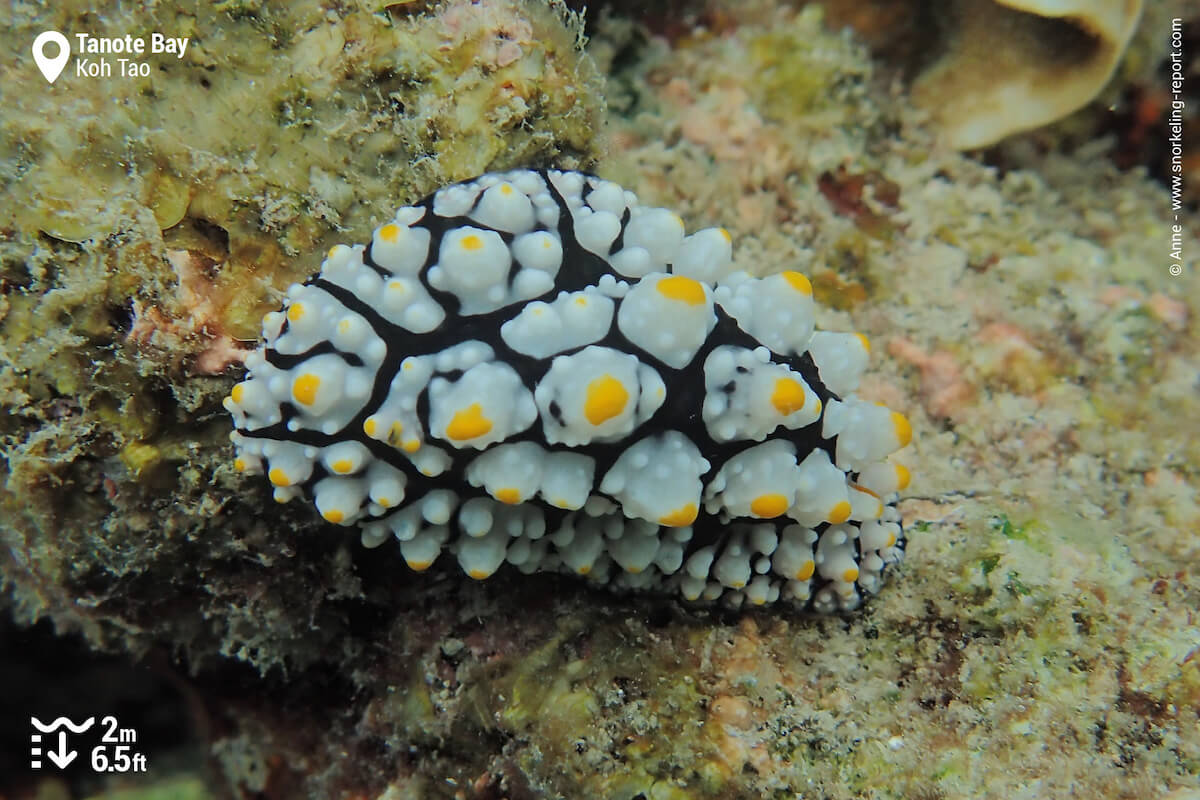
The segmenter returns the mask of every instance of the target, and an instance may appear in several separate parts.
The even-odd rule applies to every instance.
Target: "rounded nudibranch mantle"
[[[823,611],[848,610],[879,589],[885,568],[903,556],[904,538],[895,502],[910,473],[887,456],[907,444],[912,433],[904,416],[854,397],[870,346],[863,335],[816,331],[810,281],[795,271],[757,279],[732,268],[730,235],[719,227],[686,234],[682,220],[668,209],[640,207],[635,195],[610,182],[575,172],[518,170],[447,187],[377,228],[369,245],[334,246],[313,278],[289,289],[283,309],[264,316],[262,346],[245,360],[249,373],[224,402],[234,419],[238,470],[266,474],[280,502],[307,495],[327,522],[358,527],[368,548],[395,536],[410,568],[424,571],[445,550],[474,578],[486,578],[507,562],[526,574],[543,569],[575,573],[616,588],[677,592],[689,600],[763,603],[785,601]]]

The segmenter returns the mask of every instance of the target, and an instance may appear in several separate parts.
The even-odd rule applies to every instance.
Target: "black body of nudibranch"
[[[239,470],[266,474],[281,502],[306,495],[329,523],[359,527],[366,547],[395,537],[409,566],[420,572],[446,551],[474,578],[486,578],[507,562],[526,574],[543,569],[575,573],[619,589],[655,589],[697,599],[760,603],[783,601],[824,611],[847,610],[878,590],[885,567],[903,557],[904,538],[894,501],[909,472],[887,458],[911,438],[905,417],[853,396],[870,349],[863,335],[816,331],[810,282],[797,271],[756,278],[733,268],[729,233],[717,227],[686,234],[682,220],[668,209],[641,207],[633,194],[606,180],[574,172],[518,170],[448,186],[379,227],[368,245],[333,247],[315,277],[289,289],[283,309],[263,318],[263,345],[246,360],[249,373],[224,402],[234,419]]]

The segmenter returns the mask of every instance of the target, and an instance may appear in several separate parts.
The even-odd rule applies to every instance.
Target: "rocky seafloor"
[[[162,796],[368,798],[1106,797],[1195,799],[1200,775],[1200,369],[1197,170],[1191,153],[1181,276],[1170,275],[1171,197],[1139,146],[1164,131],[1136,122],[1161,74],[1171,17],[1188,17],[1182,1],[1147,7],[1115,79],[1089,106],[1056,124],[965,155],[943,144],[935,115],[910,103],[905,70],[868,46],[890,22],[844,4],[667,4],[659,14],[629,18],[627,3],[590,11],[587,49],[579,50],[582,21],[557,6],[509,1],[368,3],[154,7],[12,6],[4,39],[26,43],[40,30],[152,31],[193,38],[184,59],[155,61],[152,77],[102,87],[69,77],[32,92],[25,44],[1,56],[0,183],[0,533],[5,612],[18,624],[50,628],[93,651],[140,659],[174,689],[173,709],[192,724],[201,777],[158,774]],[[860,613],[808,618],[776,608],[735,612],[699,609],[669,598],[616,596],[573,580],[503,574],[478,584],[450,569],[415,576],[392,547],[370,551],[299,504],[276,508],[267,488],[234,472],[223,399],[261,316],[338,241],[361,241],[390,210],[446,182],[520,164],[590,169],[682,214],[689,228],[720,223],[733,234],[737,262],[757,275],[795,268],[811,276],[825,329],[864,331],[875,345],[864,395],[909,415],[914,481],[900,501],[909,541],[906,561]],[[102,789],[14,776],[0,794],[71,798]],[[29,694],[35,678],[16,669],[16,695]],[[1200,73],[1191,68],[1192,109],[1200,102]]]

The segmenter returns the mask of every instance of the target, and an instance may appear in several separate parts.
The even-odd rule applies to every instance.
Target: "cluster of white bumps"
[[[369,246],[335,246],[309,283],[291,286],[283,309],[263,318],[263,346],[245,360],[249,373],[224,402],[234,419],[238,470],[268,475],[280,503],[308,494],[326,521],[361,527],[363,544],[374,547],[394,535],[410,568],[423,571],[448,549],[470,576],[484,579],[507,562],[523,572],[564,570],[621,588],[676,591],[687,598],[761,604],[781,599],[822,611],[850,609],[879,588],[885,566],[902,558],[903,537],[894,498],[908,483],[908,470],[887,458],[910,441],[910,428],[903,416],[854,397],[870,348],[863,335],[815,331],[811,285],[796,271],[758,279],[733,269],[729,233],[716,227],[687,235],[680,217],[665,209],[641,207],[633,194],[608,181],[572,172],[518,170],[444,188],[377,229]]]

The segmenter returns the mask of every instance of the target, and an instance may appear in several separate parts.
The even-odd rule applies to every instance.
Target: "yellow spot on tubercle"
[[[278,487],[285,487],[291,484],[290,478],[283,469],[277,467],[270,470],[268,474],[268,478],[271,483]]]
[[[469,251],[475,251],[481,249],[484,245],[482,239],[473,233],[462,238],[460,242],[462,248]]]
[[[588,575],[592,569],[592,565],[588,564],[585,564],[578,567],[576,571],[578,575]]]
[[[415,453],[421,448],[421,442],[417,439],[413,438],[405,441],[402,445],[403,450],[408,453]]]
[[[296,379],[293,384],[292,391],[293,397],[300,403],[306,405],[312,405],[315,401],[317,392],[320,386],[320,378],[310,373],[305,373]]]
[[[912,435],[911,425],[905,416],[897,412],[891,412],[891,419],[894,429],[896,437],[902,447],[910,443]]]
[[[375,500],[381,507],[386,508],[391,508],[394,504],[390,498],[386,497],[380,497]]]
[[[844,581],[851,582],[856,581],[859,575],[859,571],[856,567],[852,567],[846,569],[843,573],[842,577]]]
[[[852,488],[870,495],[876,499],[880,499],[879,494],[872,490],[864,486],[857,484],[851,484]]]
[[[403,425],[398,421],[392,423],[391,427],[389,429],[387,439],[388,443],[394,446],[399,442],[403,433]]]
[[[420,572],[426,570],[431,566],[432,562],[428,561],[423,561],[411,560],[407,562],[408,566],[415,571]]]
[[[233,401],[235,403],[240,405],[244,395],[243,383],[239,383],[233,387],[230,393],[230,397]]]
[[[656,288],[661,294],[671,299],[676,300],[692,305],[702,305],[705,301],[705,293],[703,285],[693,279],[683,276],[669,276],[658,281]]]
[[[349,333],[351,327],[351,323],[349,319],[344,319],[338,322],[338,329],[340,333],[345,334]]]
[[[728,230],[722,227],[723,228],[719,228],[719,232],[722,236],[727,242],[731,242],[731,235]]]
[[[786,511],[790,504],[784,494],[765,494],[757,497],[751,502],[751,512],[760,518],[771,518],[778,517]]]
[[[585,296],[580,296],[575,299],[576,305],[583,307],[587,307],[588,301]]]
[[[290,321],[295,322],[301,319],[305,312],[303,304],[299,303],[294,303],[289,308],[287,312],[287,317]]]
[[[505,195],[510,195],[513,193],[513,189],[511,185],[506,183],[500,185],[499,191]]]
[[[889,536],[887,544],[889,547],[895,544],[896,540],[895,534],[889,532]]]
[[[455,440],[465,440],[479,437],[489,432],[493,426],[492,421],[483,415],[481,404],[475,403],[456,413],[446,428],[446,437]]]
[[[689,525],[693,523],[697,517],[698,513],[697,505],[689,503],[659,518],[659,523],[668,527],[681,527]]]
[[[393,224],[388,224],[381,227],[379,231],[380,239],[388,243],[394,243],[398,240],[399,234],[399,229],[397,225]]]
[[[776,381],[774,389],[770,399],[772,404],[781,415],[786,416],[804,408],[806,395],[804,388],[797,380],[790,378],[781,378]]]
[[[833,524],[839,524],[846,521],[849,517],[851,513],[851,506],[849,502],[845,501],[841,501],[833,506],[828,515],[828,520]]]
[[[789,270],[782,273],[783,276],[792,288],[801,293],[807,295],[812,295],[812,287],[808,278],[801,273]]]
[[[239,472],[244,472],[247,467],[246,463],[243,459],[239,458],[234,461],[234,468]]]
[[[629,394],[622,382],[607,373],[591,381],[587,387],[584,408],[585,416],[592,425],[598,425],[620,414],[625,408],[629,399]]]
[[[486,570],[477,568],[469,571],[468,575],[474,579],[479,580],[483,580],[490,576],[491,573]]]
[[[334,472],[341,474],[347,474],[353,470],[353,462],[348,459],[341,459],[334,462],[331,466]]]
[[[497,489],[494,494],[495,498],[501,502],[506,504],[513,505],[517,504],[521,502],[521,494],[519,489],[509,487]]]
[[[377,428],[377,421],[374,417],[370,417],[363,422],[363,429],[366,434],[373,437],[375,435]]]
[[[323,514],[323,516],[328,522],[336,524],[341,522],[344,518],[343,512],[337,509],[330,509]]]
[[[899,491],[907,488],[911,479],[911,474],[907,467],[901,464],[894,464],[896,471]]]
[[[856,335],[860,342],[863,347],[864,351],[869,353],[871,349],[870,342],[867,336],[861,333],[857,333]]]
[[[815,563],[810,559],[796,571],[794,578],[797,580],[802,581],[808,580],[813,575],[815,568]]]

